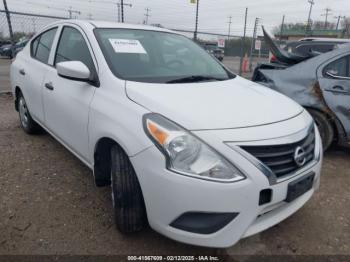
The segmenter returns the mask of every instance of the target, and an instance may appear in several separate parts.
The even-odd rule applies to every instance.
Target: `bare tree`
[[[314,21],[312,25],[312,30],[321,30],[325,29],[325,22],[323,21]],[[334,30],[332,29],[336,29],[336,23],[328,22],[327,25],[327,29]]]

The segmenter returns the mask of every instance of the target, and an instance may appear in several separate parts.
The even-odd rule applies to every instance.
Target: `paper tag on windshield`
[[[146,50],[144,48],[141,43],[137,40],[119,39],[109,39],[110,42],[113,48],[116,53],[130,53],[147,54]]]

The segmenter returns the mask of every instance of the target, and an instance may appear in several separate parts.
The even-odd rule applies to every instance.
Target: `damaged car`
[[[291,98],[306,108],[313,117],[319,128],[323,143],[324,150],[328,149],[335,141],[344,146],[350,146],[350,44],[341,45],[333,51],[322,54],[312,51],[304,55],[287,52],[274,43],[270,37],[263,28],[266,42],[269,44],[271,52],[277,57],[278,63],[263,63],[258,65],[254,72],[252,80],[279,92]]]

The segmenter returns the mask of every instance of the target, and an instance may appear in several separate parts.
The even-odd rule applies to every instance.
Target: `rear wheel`
[[[37,133],[40,129],[40,127],[32,118],[29,111],[25,100],[22,94],[20,92],[18,99],[18,109],[20,121],[22,128],[26,133],[31,134]]]
[[[147,219],[144,201],[140,185],[132,165],[128,157],[122,149],[118,146],[114,146],[111,151],[112,168],[111,169],[112,198],[114,210],[115,221],[117,228],[124,234],[136,232],[142,230],[146,224]]]
[[[334,130],[332,125],[328,117],[324,114],[316,110],[309,109],[308,111],[314,119],[317,126],[319,130],[322,141],[324,151],[325,151],[329,148],[332,143],[334,139]]]

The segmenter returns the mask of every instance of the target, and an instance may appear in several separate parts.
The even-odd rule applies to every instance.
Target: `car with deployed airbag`
[[[34,36],[11,64],[11,82],[15,108],[18,112],[21,125],[26,133],[33,134],[43,129],[48,132],[91,169],[97,186],[111,186],[114,217],[117,228],[124,234],[142,230],[147,223],[156,231],[172,239],[189,244],[211,247],[228,247],[245,237],[255,234],[275,225],[293,214],[305,204],[319,187],[322,158],[322,145],[318,129],[309,113],[299,105],[283,95],[237,76],[190,39],[169,30],[141,25],[133,25],[96,21],[69,20],[53,23]]]

